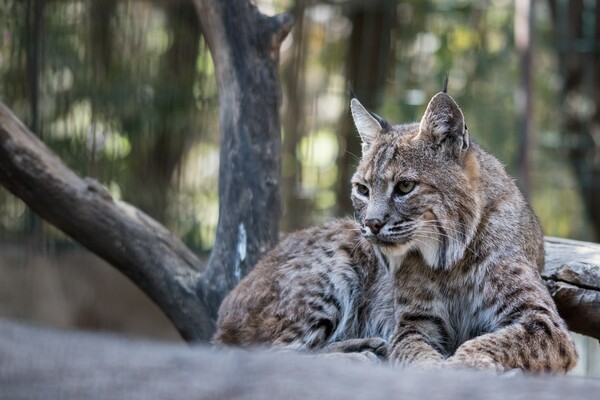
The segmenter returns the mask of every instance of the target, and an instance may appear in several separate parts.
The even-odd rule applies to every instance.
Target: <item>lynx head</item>
[[[473,237],[480,213],[477,178],[479,174],[479,164],[471,146],[463,114],[454,100],[445,91],[437,94],[431,99],[420,123],[392,125],[363,107],[355,97],[351,101],[351,112],[362,141],[362,158],[352,179],[352,199],[363,236],[372,242],[387,258],[391,267],[395,269],[409,252],[419,252],[427,265],[433,268],[450,268],[463,257]]]

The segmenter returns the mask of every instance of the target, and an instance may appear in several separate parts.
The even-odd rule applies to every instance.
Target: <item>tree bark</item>
[[[600,245],[593,243],[586,243],[572,240],[547,237],[545,242],[546,254],[545,266],[542,276],[556,303],[560,314],[565,320],[572,331],[600,339]]]
[[[211,254],[206,274],[212,288],[209,303],[217,308],[223,298],[255,264],[261,255],[273,247],[278,239],[278,226],[280,211],[279,172],[280,166],[280,125],[279,110],[281,95],[278,73],[279,50],[281,43],[292,28],[293,20],[289,14],[281,14],[271,18],[261,14],[255,6],[244,0],[219,1],[215,0],[195,0],[203,32],[213,58],[219,95],[221,140],[219,182],[219,218],[215,246]]]

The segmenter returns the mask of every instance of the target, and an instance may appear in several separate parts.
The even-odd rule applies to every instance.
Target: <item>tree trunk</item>
[[[284,132],[282,151],[282,156],[286,161],[282,177],[282,191],[284,216],[282,220],[282,229],[288,232],[304,227],[306,211],[308,200],[300,196],[300,183],[302,179],[302,164],[296,156],[297,146],[305,133],[306,125],[306,119],[304,114],[306,58],[309,42],[305,27],[307,23],[304,16],[307,0],[296,0],[294,10],[296,23],[293,33],[293,50],[291,59],[283,69],[284,81],[288,85],[283,87],[286,93],[287,103],[283,124]]]
[[[529,200],[530,196],[531,182],[530,176],[531,162],[531,151],[533,111],[533,94],[532,88],[533,84],[532,75],[534,9],[533,0],[522,0],[515,3],[515,46],[519,54],[520,60],[520,82],[518,90],[517,114],[518,120],[519,140],[518,173],[517,179],[521,190],[525,198]]]
[[[213,314],[223,298],[255,264],[261,255],[272,248],[278,240],[278,225],[280,213],[279,173],[280,165],[280,124],[279,111],[281,96],[278,72],[279,49],[282,41],[292,28],[293,20],[289,14],[268,17],[260,13],[255,6],[244,0],[219,1],[215,0],[195,0],[203,32],[213,58],[219,96],[221,141],[219,179],[219,207],[220,211],[215,244],[206,273],[212,288],[209,303],[214,306]]]
[[[171,43],[161,60],[159,77],[155,84],[154,108],[159,115],[152,129],[152,135],[131,135],[132,144],[133,176],[136,181],[135,185],[128,186],[128,190],[124,194],[124,198],[130,201],[162,223],[166,221],[173,176],[195,136],[193,129],[194,113],[197,113],[193,92],[193,87],[197,72],[197,60],[199,48],[200,29],[194,6],[191,2],[171,2],[164,5],[171,34]]]
[[[569,156],[577,175],[582,196],[597,234],[600,234],[600,165],[598,161],[600,152],[600,6],[594,2],[589,2],[582,0],[561,1],[549,0],[554,22],[554,33],[557,44],[557,49],[560,59],[563,78],[563,93],[565,106],[563,108],[564,128],[571,144]],[[582,99],[593,104],[592,112],[584,112],[581,103]]]
[[[292,27],[292,18],[286,14],[267,18],[246,0],[197,0],[196,4],[204,32],[215,62],[221,114],[221,164],[219,176],[220,216],[215,247],[207,265],[203,267],[196,256],[162,226],[142,212],[124,203],[113,200],[107,190],[92,178],[82,179],[70,170],[0,102],[0,182],[29,205],[34,211],[120,270],[147,294],[167,315],[186,340],[208,340],[214,331],[216,313],[223,297],[276,242],[279,211],[279,150],[280,134],[279,115],[280,91],[277,73],[279,45]]]
[[[390,42],[396,16],[395,3],[387,1],[353,3],[354,8],[350,10],[349,17],[352,22],[352,31],[349,44],[346,68],[346,77],[363,105],[371,110],[376,110],[381,101],[381,92],[384,87],[390,59]],[[361,155],[361,148],[359,136],[354,127],[348,106],[341,119],[339,132],[341,143],[337,164],[339,167],[337,193],[337,215],[352,214],[353,208],[350,197],[350,181],[356,167],[356,161]]]
[[[29,100],[29,128],[41,138],[43,137],[42,120],[39,109],[40,95],[40,72],[41,68],[44,21],[43,16],[43,12],[46,0],[27,0],[26,5],[26,63],[27,67]],[[25,219],[25,225],[28,232],[34,236],[37,240],[41,240],[41,236],[42,222],[37,215],[33,214],[30,210],[26,210]]]

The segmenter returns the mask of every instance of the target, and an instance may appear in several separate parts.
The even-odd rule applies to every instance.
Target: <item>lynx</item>
[[[352,116],[362,141],[362,156],[352,180],[352,197],[356,220],[344,219],[289,235],[255,267],[225,299],[220,309],[215,343],[228,345],[261,346],[298,350],[356,352],[387,359],[395,365],[434,368],[445,366],[473,368],[497,372],[518,368],[526,371],[563,373],[575,367],[577,356],[575,346],[539,274],[544,262],[543,236],[538,220],[499,161],[471,141],[462,111],[445,89],[431,99],[420,123],[393,125],[366,109],[353,97],[351,101]]]

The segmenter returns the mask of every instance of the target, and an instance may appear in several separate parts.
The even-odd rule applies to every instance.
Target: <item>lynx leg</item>
[[[317,355],[319,358],[332,359],[348,361],[360,363],[380,364],[384,361],[371,351],[363,351],[361,352],[343,352],[325,353]]]
[[[395,364],[404,367],[410,366],[422,369],[434,369],[442,367],[445,358],[434,348],[427,334],[413,325],[407,325],[399,328],[397,332],[393,337],[390,356],[390,361]]]
[[[522,321],[501,329],[495,332],[486,334],[463,343],[452,357],[448,358],[447,362],[448,366],[482,369],[498,373],[516,368],[537,373],[565,373],[574,367],[577,361],[577,355],[574,344],[562,321],[557,315],[555,316],[531,313],[528,317],[524,317]]]

